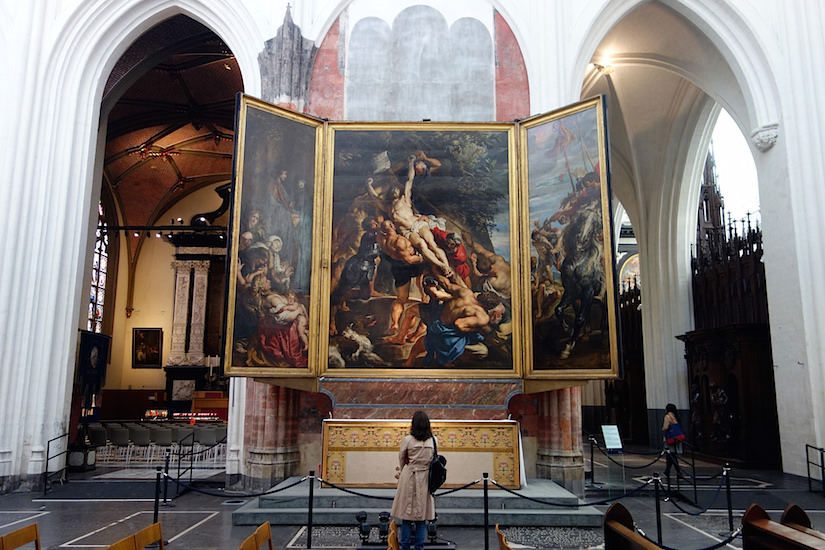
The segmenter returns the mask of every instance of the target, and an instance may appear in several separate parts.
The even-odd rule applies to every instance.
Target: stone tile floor
[[[36,521],[40,523],[43,548],[102,548],[154,521],[154,504],[144,499],[78,499],[46,498],[36,493],[16,493],[0,496],[0,534]],[[235,549],[254,530],[254,526],[232,526],[232,512],[247,501],[242,496],[210,487],[217,496],[197,493],[187,493],[158,508],[158,514],[170,549]],[[707,548],[726,539],[730,533],[726,493],[719,489],[720,479],[700,481],[696,491],[700,508],[676,497],[666,501],[663,494],[659,502],[663,545],[671,548],[694,550]],[[807,511],[816,529],[825,530],[825,497],[816,481],[816,492],[809,492],[806,479],[770,471],[731,471],[733,529],[738,528],[743,511],[752,502],[760,504],[777,521],[787,503],[796,503]],[[627,455],[616,461],[597,455],[594,466],[597,484],[587,487],[583,496],[587,502],[616,498],[642,485],[652,473],[661,470],[663,462],[647,465],[652,457]],[[514,548],[553,549],[575,549],[598,548],[604,543],[600,528],[551,528],[506,526],[501,527]],[[620,501],[630,510],[637,525],[650,539],[657,539],[657,513],[652,484]],[[453,542],[458,550],[473,550],[498,547],[492,527],[486,536],[481,527],[441,527],[438,531],[440,540]],[[312,547],[330,550],[354,549],[360,545],[354,521],[352,527],[314,525],[312,532]],[[277,526],[272,528],[275,549],[308,548],[306,526]],[[702,462],[697,465],[697,475],[708,476],[720,472],[721,466]],[[95,477],[118,478],[118,474],[99,470],[82,474],[87,480]],[[682,494],[693,499],[693,488],[682,485]],[[734,539],[727,548],[741,548],[741,539]],[[122,475],[133,480],[141,475],[126,472]],[[377,532],[374,528],[371,541],[377,541]],[[606,511],[608,503],[599,508]]]

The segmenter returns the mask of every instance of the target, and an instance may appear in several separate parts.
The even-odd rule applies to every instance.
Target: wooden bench
[[[605,550],[654,550],[661,549],[662,547],[648,540],[635,531],[631,514],[621,503],[616,502],[610,506],[604,517],[604,530]]]
[[[819,538],[825,539],[825,534],[814,529],[810,520],[806,512],[800,507],[794,504],[790,504],[785,510],[780,520],[780,523]]]
[[[500,529],[499,524],[495,524],[495,528],[498,540],[499,550],[513,550],[512,546],[509,545],[504,534]]]
[[[389,524],[388,546],[387,550],[400,550],[400,544],[398,532],[396,524],[394,520],[391,520]]]
[[[239,550],[259,550],[266,543],[268,550],[273,550],[273,545],[270,522],[268,521],[259,526],[255,531],[245,539],[239,548]]]
[[[164,550],[164,542],[161,525],[160,523],[155,523],[137,532],[122,539],[109,546],[106,550],[140,550],[153,543],[157,543],[159,549]]]
[[[805,527],[804,522],[808,516],[802,510],[803,519],[795,509],[789,513],[787,508],[783,518],[789,523],[784,524],[772,521],[762,507],[756,504],[751,504],[742,518],[742,528],[743,550],[768,550],[791,549],[807,550],[814,549],[825,550],[825,539],[818,532],[818,536],[805,531],[814,531],[809,527]],[[789,524],[798,525],[799,529]],[[802,524],[796,523],[802,519]]]
[[[10,532],[0,538],[0,550],[12,550],[30,543],[34,543],[36,550],[41,550],[39,531],[39,525],[35,523]]]

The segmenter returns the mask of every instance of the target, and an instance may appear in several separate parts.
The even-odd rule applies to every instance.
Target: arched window
[[[104,309],[109,262],[109,244],[106,219],[103,205],[99,201],[98,208],[98,222],[97,226],[90,289],[90,299],[88,309],[87,330],[98,333],[103,332]]]

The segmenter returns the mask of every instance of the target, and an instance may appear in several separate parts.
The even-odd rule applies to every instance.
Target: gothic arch
[[[9,224],[25,224],[26,218],[41,220],[30,236],[32,246],[36,246],[44,258],[53,258],[52,270],[40,270],[36,276],[21,282],[9,303],[19,315],[1,357],[33,366],[14,383],[22,390],[25,386],[40,383],[45,390],[34,396],[20,390],[28,398],[23,402],[10,401],[5,408],[26,420],[16,424],[7,444],[15,450],[11,467],[16,476],[27,470],[39,471],[46,450],[37,443],[65,430],[68,419],[77,332],[66,328],[80,326],[84,285],[89,275],[85,263],[90,240],[94,238],[92,198],[99,196],[102,138],[98,128],[103,84],[120,55],[141,34],[159,22],[176,14],[185,14],[216,30],[233,50],[248,81],[244,87],[253,92],[260,88],[255,57],[260,46],[253,17],[240,6],[230,11],[219,1],[151,1],[134,5],[111,1],[81,5],[68,19],[58,35],[54,36],[50,51],[43,53],[42,82],[30,102],[37,107],[30,114],[29,139],[31,148],[40,150],[42,162],[14,164],[13,177],[18,181],[49,181],[49,192],[25,202],[9,216]],[[72,296],[71,307],[55,310],[46,323],[38,322],[38,312],[52,311],[55,303],[66,303],[65,296]],[[9,256],[24,264],[24,247],[19,247]],[[39,333],[39,346],[28,344]],[[45,432],[47,438],[31,437]]]
[[[659,2],[682,16],[699,29],[716,50],[722,55],[733,74],[743,96],[744,105],[739,106],[731,104],[727,98],[706,86],[713,83],[696,80],[694,73],[674,65],[671,69],[701,88],[726,108],[748,136],[752,131],[777,122],[780,115],[780,100],[773,69],[766,54],[764,40],[760,40],[751,24],[743,19],[732,9],[720,10],[703,2],[699,3],[682,0],[664,0]],[[574,66],[574,74],[584,75],[606,34],[630,13],[647,2],[640,0],[627,0],[607,4],[594,19],[584,35]]]

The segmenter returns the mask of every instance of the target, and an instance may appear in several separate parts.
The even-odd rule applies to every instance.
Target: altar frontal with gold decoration
[[[396,487],[399,470],[398,454],[402,439],[410,430],[410,420],[342,420],[328,419],[323,422],[323,462],[321,468],[323,479],[331,484],[352,487]],[[503,420],[499,421],[432,421],[431,426],[438,443],[438,452],[447,458],[448,475],[444,488],[459,487],[481,478],[485,472],[501,486],[517,489],[521,486],[522,472],[518,422]]]

